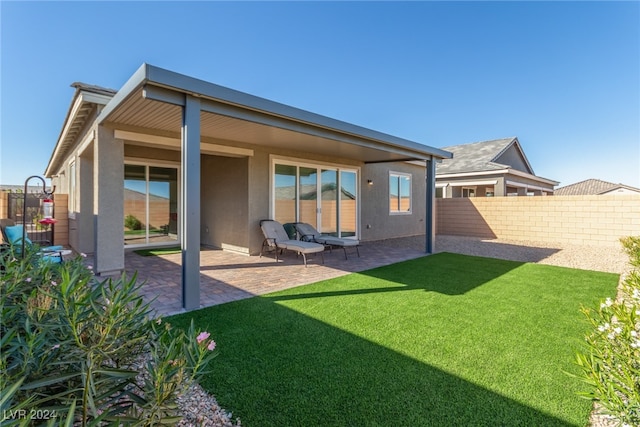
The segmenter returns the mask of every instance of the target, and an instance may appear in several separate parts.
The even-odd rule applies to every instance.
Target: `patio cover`
[[[368,163],[421,160],[427,164],[427,222],[426,251],[432,253],[434,237],[433,199],[435,192],[435,161],[453,156],[449,152],[326,117],[180,74],[144,63],[105,106],[97,118],[98,125],[117,131],[159,136],[154,140],[139,141],[145,145],[162,144],[162,148],[172,148],[181,151],[181,191],[182,221],[180,233],[183,258],[183,306],[186,310],[199,308],[200,187],[200,155],[202,149],[214,153],[218,150],[226,155],[243,155],[243,144],[258,144],[278,148],[352,159]],[[211,140],[219,141],[225,144],[214,144]],[[239,148],[233,151],[235,143]]]

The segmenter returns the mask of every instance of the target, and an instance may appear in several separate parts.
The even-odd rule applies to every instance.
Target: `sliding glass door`
[[[278,162],[273,165],[274,169],[273,182],[273,211],[275,220],[284,224],[292,222],[304,222],[310,224],[323,233],[343,237],[357,237],[357,171],[333,167],[291,164],[283,162]]]
[[[124,189],[124,223],[125,245],[147,245],[171,243],[177,241],[178,220],[178,173],[177,168],[142,165],[125,164]]]

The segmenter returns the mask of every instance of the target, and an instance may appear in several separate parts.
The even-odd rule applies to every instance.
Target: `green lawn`
[[[588,327],[579,310],[582,305],[595,306],[601,298],[615,295],[618,275],[444,253],[172,317],[173,326],[187,327],[192,316],[197,326],[210,331],[218,343],[220,354],[213,362],[213,372],[202,381],[202,386],[214,394],[220,403],[247,426],[510,426],[585,425],[592,405],[574,394],[584,386],[562,371],[577,372],[571,361]]]
[[[181,253],[181,246],[171,246],[173,247],[159,248],[147,249],[135,250],[134,252],[139,255],[144,256],[151,256],[164,255]]]

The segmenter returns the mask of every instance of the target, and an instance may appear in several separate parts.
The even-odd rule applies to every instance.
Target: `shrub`
[[[640,253],[640,238],[630,237],[621,240],[624,248],[630,259],[630,264],[635,267],[624,280],[618,297],[615,301],[609,298],[602,302],[597,310],[583,308],[583,312],[593,327],[592,332],[586,336],[587,350],[584,354],[578,354],[576,360],[582,372],[581,378],[593,388],[589,391],[581,394],[598,402],[602,408],[603,412],[614,417],[621,425],[640,426]]]
[[[204,369],[215,355],[215,342],[209,338],[209,334],[196,331],[192,322],[189,332],[174,330],[160,318],[152,319],[149,307],[139,295],[135,275],[129,279],[124,275],[118,279],[97,280],[83,264],[81,257],[60,264],[46,263],[33,251],[28,251],[23,259],[10,252],[1,261],[4,271],[1,276],[0,312],[2,316],[0,346],[0,408],[4,417],[3,425],[27,425],[28,421],[39,423],[50,417],[49,425],[138,425],[172,424],[177,421],[175,395],[205,373]]]
[[[138,230],[142,229],[142,224],[140,220],[134,216],[130,214],[129,214],[125,216],[124,222],[124,226],[130,230]]]

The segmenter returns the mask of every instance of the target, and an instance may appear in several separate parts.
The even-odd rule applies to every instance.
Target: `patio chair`
[[[23,235],[23,225],[15,225],[15,221],[8,219],[0,219],[0,228],[4,241],[10,246],[16,247],[14,249],[17,253],[21,253],[22,248],[21,246]],[[48,262],[59,263],[63,260],[62,256],[68,252],[64,250],[63,246],[55,245],[57,246],[47,246],[39,247],[39,252],[43,259]],[[34,243],[25,235],[25,246],[32,247]]]
[[[265,237],[261,248],[260,257],[262,256],[265,247],[272,247],[275,251],[276,263],[279,259],[278,252],[282,253],[285,249],[290,250],[302,255],[305,267],[307,266],[307,262],[306,255],[313,253],[320,253],[323,265],[324,263],[323,253],[325,246],[317,243],[291,239],[285,230],[282,224],[273,220],[261,220],[260,225],[261,229]]]
[[[318,243],[330,247],[328,248],[337,247],[342,248],[346,259],[348,260],[346,248],[349,247],[355,247],[358,257],[360,257],[359,252],[359,248],[360,244],[359,240],[340,238],[329,235],[325,235],[319,232],[310,224],[298,222],[293,224],[299,235],[301,240]]]

